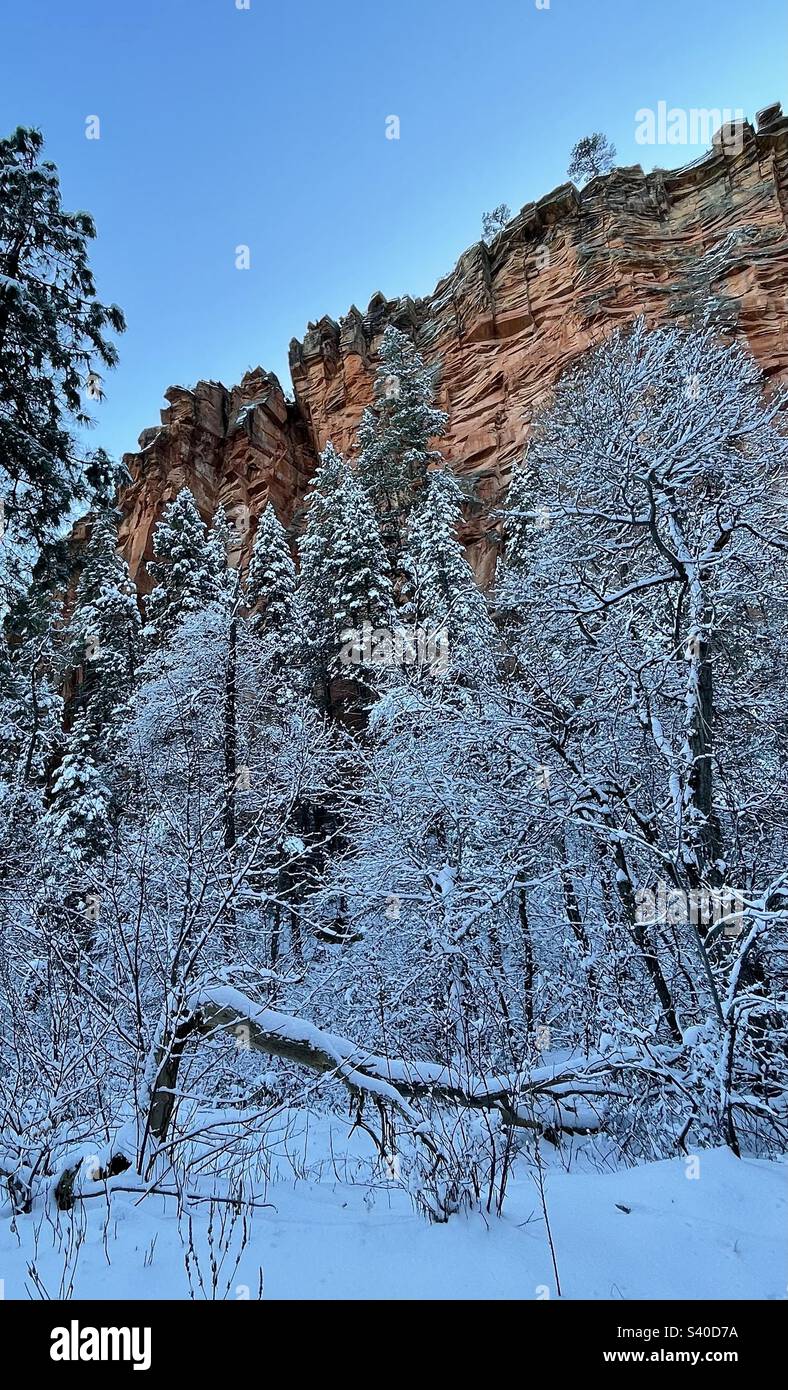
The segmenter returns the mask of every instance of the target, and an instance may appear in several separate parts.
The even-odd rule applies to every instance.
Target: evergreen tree
[[[81,668],[82,678],[75,702],[77,723],[97,736],[127,707],[140,654],[141,621],[136,589],[125,561],[118,551],[117,518],[114,510],[105,510],[94,520],[77,589],[75,603],[68,627],[68,655],[73,666]]]
[[[458,537],[462,494],[454,476],[443,469],[429,473],[422,499],[411,517],[405,563],[412,588],[412,615],[417,625],[431,637],[443,635],[449,651],[448,664],[457,674],[478,667],[488,653],[495,632],[484,599]]]
[[[614,165],[616,157],[616,148],[602,132],[596,132],[581,139],[573,146],[567,171],[570,179],[580,181],[581,185],[598,176],[610,172]]]
[[[490,245],[497,235],[512,219],[512,214],[508,205],[502,202],[491,211],[484,213],[482,220],[482,239],[486,245]]]
[[[393,605],[388,563],[380,538],[372,505],[356,473],[329,443],[323,453],[310,498],[306,530],[299,543],[301,566],[298,599],[308,651],[321,674],[335,673],[343,662],[340,653],[351,632],[360,634],[366,623],[371,629],[390,628],[393,618]],[[349,657],[350,666],[368,665],[361,654]]]
[[[48,769],[59,747],[63,702],[58,690],[59,634],[63,603],[45,588],[36,588],[16,602],[6,631],[0,633],[0,780],[13,784],[42,788],[45,783]]]
[[[74,500],[89,498],[95,486],[105,483],[106,455],[81,456],[68,430],[71,422],[83,426],[89,419],[83,407],[84,393],[98,391],[97,365],[114,366],[117,355],[104,330],[124,331],[122,311],[98,302],[88,260],[88,243],[95,235],[94,223],[87,213],[67,213],[62,207],[56,166],[40,159],[44,139],[37,130],[18,128],[9,138],[0,140],[0,505],[0,537],[5,530],[4,544],[0,545],[0,596],[23,583],[38,552],[65,518]]]
[[[252,626],[254,631],[274,638],[280,651],[292,647],[295,610],[296,572],[286,533],[269,500],[259,520],[246,577],[245,593],[247,605],[253,612]]]
[[[306,526],[298,540],[299,570],[297,585],[297,600],[299,617],[307,647],[313,651],[323,642],[327,620],[331,607],[331,594],[329,564],[333,541],[334,520],[333,507],[344,463],[343,458],[329,441],[320,458],[320,463],[313,479],[311,490],[306,498]]]
[[[374,504],[392,571],[398,574],[405,523],[430,465],[440,461],[440,453],[429,447],[430,440],[445,434],[447,415],[434,407],[434,372],[426,366],[410,339],[396,327],[389,325],[383,336],[376,375],[374,404],[364,411],[358,435],[360,476]]]
[[[158,646],[170,636],[184,617],[221,598],[223,594],[223,572],[220,566],[216,533],[209,539],[192,493],[185,487],[166,507],[154,532],[153,546],[156,559],[148,563],[148,571],[157,584],[147,599],[147,621],[145,636],[150,646]]]
[[[107,776],[100,766],[98,742],[84,723],[76,726],[69,739],[67,748],[54,779],[45,823],[55,845],[73,865],[87,866],[107,850],[111,842],[111,809],[112,795]]]
[[[500,570],[520,568],[527,564],[532,547],[534,530],[539,528],[539,516],[534,516],[533,503],[533,485],[523,461],[513,469],[503,514],[503,561]]]
[[[208,535],[209,569],[216,579],[218,597],[223,600],[229,610],[233,612],[239,589],[239,578],[237,569],[230,563],[230,553],[239,547],[239,536],[223,505],[216,509]]]
[[[63,855],[68,866],[86,869],[108,849],[117,808],[116,797],[118,736],[130,708],[141,642],[141,623],[136,590],[117,545],[117,514],[110,508],[99,513],[94,519],[59,664],[61,670],[76,670],[80,676],[68,712],[72,722],[61,740],[62,753],[51,786],[45,825],[53,848]],[[80,898],[80,891],[64,900],[71,906]]]
[[[499,515],[501,521],[502,549],[497,562],[495,600],[499,619],[509,624],[515,617],[518,603],[511,600],[518,591],[518,585],[526,573],[544,532],[551,525],[551,513],[539,485],[539,481],[526,457],[513,468],[505,503]]]

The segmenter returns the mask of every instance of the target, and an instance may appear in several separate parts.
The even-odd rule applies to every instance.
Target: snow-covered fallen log
[[[260,1006],[235,988],[224,986],[195,992],[188,1004],[197,1028],[204,1034],[228,1030],[242,1046],[335,1076],[352,1091],[393,1103],[420,1130],[425,1122],[408,1102],[421,1097],[456,1103],[472,1108],[498,1109],[507,1123],[525,1128],[588,1132],[600,1128],[610,1093],[609,1068],[601,1058],[583,1065],[575,1077],[565,1064],[538,1067],[525,1074],[476,1076],[426,1061],[408,1061],[378,1056],[344,1038],[325,1031],[309,1021]]]

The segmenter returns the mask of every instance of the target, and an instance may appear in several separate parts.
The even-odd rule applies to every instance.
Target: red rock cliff
[[[428,298],[388,300],[376,293],[364,314],[353,306],[339,323],[325,316],[289,347],[295,404],[288,404],[276,378],[258,368],[233,389],[203,381],[193,390],[170,387],[160,427],[142,433],[139,452],[124,457],[134,479],[123,495],[123,544],[133,571],[146,588],[143,561],[150,553],[151,533],[163,504],[184,485],[191,487],[206,518],[222,502],[246,532],[269,496],[284,522],[291,521],[325,442],[351,453],[361,411],[370,399],[380,335],[390,321],[410,332],[427,361],[440,363],[439,403],[451,420],[443,454],[458,474],[472,475],[475,497],[468,510],[466,540],[482,581],[490,575],[494,553],[485,539],[490,504],[501,492],[527,437],[533,414],[574,359],[617,327],[643,313],[651,324],[671,316],[688,322],[710,298],[721,327],[745,338],[769,379],[788,375],[788,121],[776,105],[760,113],[756,130],[746,123],[736,142],[717,144],[710,154],[683,169],[645,174],[639,166],[619,169],[578,191],[569,183],[522,209],[488,247],[480,243],[469,249]]]

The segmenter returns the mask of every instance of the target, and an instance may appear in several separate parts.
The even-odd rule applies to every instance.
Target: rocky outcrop
[[[169,406],[161,412],[161,426],[144,431],[139,440],[139,452],[123,456],[132,480],[122,493],[121,544],[133,574],[143,592],[149,587],[144,561],[152,554],[152,532],[163,506],[185,485],[191,489],[206,520],[221,504],[227,508],[243,541],[253,532],[254,520],[270,497],[279,517],[288,523],[315,467],[315,452],[297,407],[286,401],[277,377],[258,368],[244,376],[240,385],[229,390],[217,382],[199,382],[195,388],[172,387],[164,394]]]
[[[352,452],[360,413],[370,399],[380,337],[389,322],[410,332],[426,359],[440,365],[438,402],[449,415],[449,434],[442,447],[448,462],[470,485],[466,538],[482,582],[489,577],[493,561],[490,511],[526,441],[531,423],[559,377],[585,350],[641,313],[652,325],[669,317],[688,322],[710,307],[721,330],[744,337],[769,379],[788,375],[788,121],[774,105],[760,113],[756,130],[747,124],[717,140],[710,154],[681,170],[644,172],[639,166],[618,169],[579,190],[569,183],[522,209],[492,242],[471,247],[428,298],[388,300],[376,293],[363,314],[354,307],[338,322],[325,316],[289,347],[295,404],[288,404],[275,377],[257,369],[232,390],[202,382],[192,391],[171,387],[160,429],[143,433],[138,454],[125,456],[134,481],[124,495],[124,545],[134,572],[149,552],[151,530],[162,504],[185,483],[192,487],[206,516],[222,501],[246,528],[269,495],[285,523],[292,520],[320,450],[330,438],[340,450]]]

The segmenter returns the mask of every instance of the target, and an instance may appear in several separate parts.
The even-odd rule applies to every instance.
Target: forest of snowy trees
[[[84,254],[91,226],[60,211],[55,178],[29,131],[16,134],[0,152],[6,193],[0,307],[3,640],[0,661],[0,1183],[18,1220],[46,1198],[67,1211],[100,1179],[123,1172],[141,1188],[181,1191],[208,1174],[239,1197],[264,1152],[271,1117],[303,1107],[348,1115],[373,1138],[382,1182],[404,1186],[430,1221],[474,1207],[500,1214],[514,1159],[601,1136],[626,1165],[725,1144],[737,1155],[779,1153],[788,1134],[788,706],[787,437],[751,357],[707,325],[651,329],[643,321],[603,342],[557,388],[491,521],[499,550],[494,585],[482,593],[460,542],[465,490],[439,452],[448,419],[436,406],[436,375],[398,328],[382,334],[374,393],[350,460],[327,445],[296,524],[286,530],[270,503],[256,519],[248,562],[232,514],[203,517],[187,488],[166,505],[154,533],[149,594],[141,599],[118,548],[117,479],[103,454],[75,463],[67,425],[94,360],[115,360],[103,328],[123,329],[119,311],[97,305]],[[46,235],[14,239],[13,208],[33,202]],[[69,544],[64,523],[90,507],[85,545]]]

